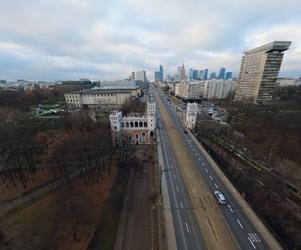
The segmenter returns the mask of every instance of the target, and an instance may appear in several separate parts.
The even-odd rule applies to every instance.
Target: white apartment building
[[[276,86],[276,82],[284,54],[283,52],[287,50],[292,43],[289,41],[275,41],[273,42],[244,52],[245,55],[242,58],[239,79],[234,100],[244,102],[263,103],[272,100],[274,92]]]
[[[200,99],[201,95],[202,95],[204,86],[203,85],[201,81],[192,81],[188,82],[184,81],[175,84],[175,91],[174,91],[176,96],[181,98],[185,100],[196,100]]]
[[[155,142],[154,138],[156,126],[156,104],[152,102],[147,102],[147,108],[146,113],[142,115],[140,114],[131,114],[127,116],[123,116],[121,111],[116,110],[111,113],[109,118],[110,118],[111,129],[112,133],[112,138],[114,145],[120,145],[125,143],[132,144],[149,144]]]
[[[204,88],[203,97],[209,99],[214,99],[212,98],[220,99],[224,99],[228,97],[229,93],[235,91],[237,84],[237,82],[233,80],[216,79],[213,79],[204,81]]]
[[[292,86],[296,86],[301,84],[301,79],[291,78],[278,78],[277,81],[277,86],[281,87]]]
[[[125,89],[99,89],[99,88],[68,93],[65,94],[65,101],[69,107],[82,107],[86,105],[90,107],[106,107],[111,108],[115,107],[115,108],[120,106],[126,102],[138,98],[141,94],[141,89],[137,87],[133,88]]]

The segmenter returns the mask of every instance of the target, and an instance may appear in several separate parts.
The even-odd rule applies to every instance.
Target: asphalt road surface
[[[202,153],[190,137],[190,135],[183,133],[184,128],[173,104],[167,101],[165,96],[161,96],[158,90],[150,92],[157,98],[160,98],[164,105],[181,137],[182,142],[189,151],[191,156],[195,162],[204,181],[213,195],[215,190],[222,192],[227,200],[227,205],[218,205],[217,207],[221,212],[228,226],[235,238],[240,249],[270,249],[267,245],[252,223],[245,214],[232,195],[223,184]],[[164,168],[162,172],[166,175],[169,195],[171,202],[172,216],[173,218],[178,249],[205,249],[209,247],[204,244],[204,239],[194,214],[190,199],[176,161],[166,130],[164,122],[160,118],[160,113],[158,112],[160,136],[164,162]]]

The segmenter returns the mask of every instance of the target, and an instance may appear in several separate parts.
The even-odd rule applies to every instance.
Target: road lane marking
[[[243,227],[240,221],[239,220],[238,218],[237,221],[241,228],[243,229]]]
[[[230,205],[228,203],[228,206],[231,212],[233,213],[233,211]]]
[[[187,222],[185,222],[187,232],[189,233],[189,230]]]
[[[180,206],[183,210],[183,205],[181,201],[180,202]]]
[[[248,233],[249,237],[252,241],[253,242],[261,242],[260,238],[258,237],[256,233],[249,233],[249,235]]]
[[[179,190],[178,186],[176,186],[177,192],[179,192]]]
[[[201,159],[202,158],[198,157],[199,161],[201,161]]]
[[[218,185],[215,183],[214,184],[217,189],[219,189]]]
[[[173,178],[175,181],[176,177],[175,174],[173,174]]]
[[[204,168],[204,163],[202,161],[202,165]]]
[[[256,248],[256,247],[250,238],[251,237],[248,237],[249,241],[253,247],[255,250]]]
[[[213,178],[210,174],[210,178],[213,182]]]
[[[206,168],[205,169],[205,170],[208,174],[208,169]]]

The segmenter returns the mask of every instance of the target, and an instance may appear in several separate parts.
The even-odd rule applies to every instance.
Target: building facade
[[[176,96],[181,98],[185,100],[199,100],[201,96],[202,90],[202,86],[200,81],[192,81],[188,82],[184,81],[175,84],[175,92],[174,92]]]
[[[142,70],[144,71],[140,71],[136,72],[135,79],[135,80],[145,82],[146,80],[146,71]]]
[[[237,84],[237,82],[232,80],[228,80],[212,79],[213,80],[202,81],[204,82],[204,86],[203,97],[209,99],[214,99],[212,98],[220,99],[224,99],[228,97],[230,93],[235,91]]]
[[[297,86],[301,84],[301,79],[291,78],[278,78],[276,82],[277,82],[277,86],[280,87],[295,86]]]
[[[196,103],[187,103],[186,121],[185,125],[187,126],[185,127],[191,130],[194,130],[196,128],[197,118],[198,108],[198,104]]]
[[[131,114],[127,116],[123,116],[121,111],[116,110],[111,113],[109,117],[111,126],[112,140],[114,145],[131,144],[150,144],[155,142],[156,118],[156,104],[153,102],[147,102],[147,108],[146,113],[142,115],[140,114]]]
[[[81,107],[86,106],[94,108],[106,107],[107,108],[114,108],[119,107],[123,104],[130,100],[138,98],[141,94],[141,89],[137,87],[133,88],[126,89],[97,89],[85,90],[74,92],[64,94],[65,99],[67,106],[72,107]]]
[[[239,78],[238,84],[234,100],[244,102],[264,103],[272,100],[274,92],[276,85],[276,81],[280,68],[283,58],[283,52],[287,50],[292,43],[288,41],[275,41],[270,43],[248,51],[245,51],[241,63]]]

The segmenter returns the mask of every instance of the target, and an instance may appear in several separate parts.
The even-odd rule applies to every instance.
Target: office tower
[[[155,81],[161,81],[161,72],[159,71],[155,71]]]
[[[216,73],[214,72],[213,71],[210,75],[210,79],[216,79]]]
[[[244,56],[242,58],[239,77],[238,84],[234,100],[238,101],[260,103],[264,103],[272,100],[274,92],[276,86],[276,82],[284,54],[283,52],[287,50],[292,43],[289,41],[276,41],[244,52]]]
[[[131,75],[131,79],[134,80],[135,80],[135,72],[132,72]]]
[[[208,80],[208,69],[205,69],[204,72],[204,80]]]
[[[160,65],[159,70],[160,71],[155,71],[155,81],[163,81],[163,69],[162,65]]]
[[[222,67],[219,72],[218,79],[224,79],[225,78],[225,74],[226,70],[224,67]]]
[[[164,78],[164,74],[163,67],[164,66],[160,65],[159,70],[161,74],[161,80],[163,81]]]
[[[146,80],[146,71],[139,71],[137,72],[136,73],[136,79],[134,80],[141,81],[145,82]]]
[[[199,73],[199,79],[202,80],[204,79],[204,70],[200,70]]]
[[[193,80],[193,71],[194,71],[191,67],[189,70],[189,80]]]
[[[187,79],[187,77],[185,73],[185,69],[184,64],[183,62],[182,65],[180,68],[179,80],[182,81]]]
[[[227,79],[232,79],[232,72],[226,72],[226,73],[225,79],[229,80]]]
[[[193,80],[197,80],[199,77],[199,71],[197,70],[193,70]]]

